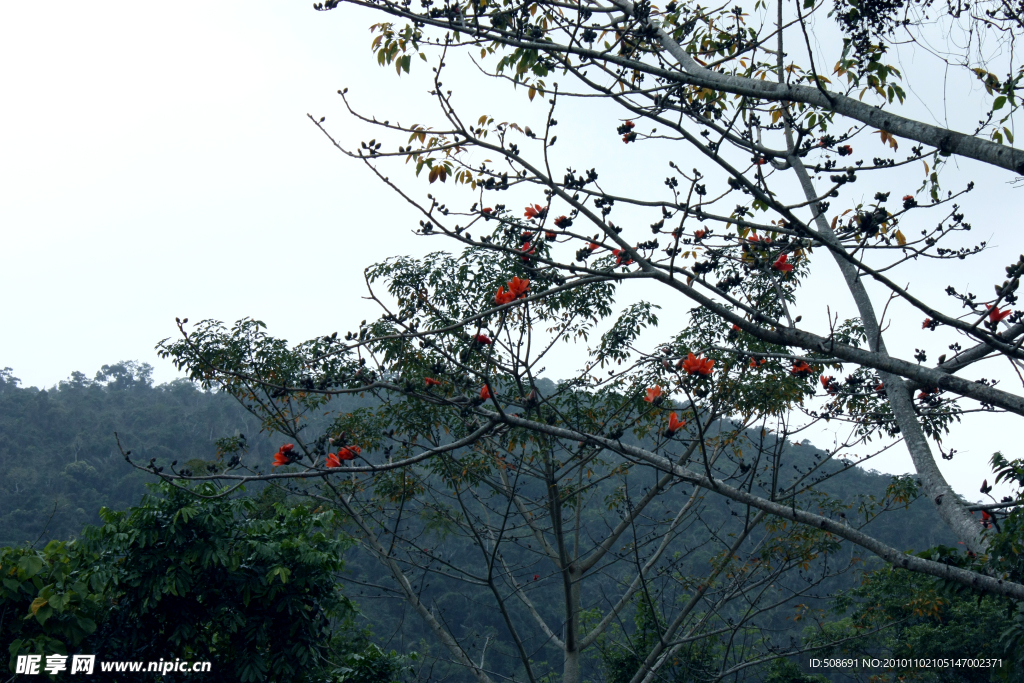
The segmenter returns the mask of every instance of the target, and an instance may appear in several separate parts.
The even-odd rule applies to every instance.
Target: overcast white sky
[[[343,138],[348,124],[336,90],[349,86],[354,100],[384,117],[391,111],[412,122],[429,108],[422,76],[402,77],[375,66],[367,27],[380,18],[348,8],[326,13],[313,12],[310,2],[107,2],[99,3],[5,3],[0,6],[0,93],[0,212],[5,260],[0,276],[4,335],[0,339],[0,367],[11,366],[26,386],[51,386],[77,369],[90,375],[105,363],[134,359],[154,364],[157,382],[175,378],[171,365],[154,357],[154,343],[175,333],[174,318],[234,320],[247,315],[266,321],[274,334],[294,341],[347,328],[376,312],[363,302],[362,268],[387,256],[442,247],[407,237],[418,218],[363,169],[332,148],[305,115],[325,116]],[[955,275],[924,266],[905,276],[916,293],[938,294],[950,283],[988,296],[1003,266],[1023,251],[1019,191],[1007,191],[1008,176],[966,166],[961,176],[979,179],[979,190],[965,202],[976,240],[987,239],[997,247]],[[973,499],[994,449],[1016,457],[1017,418],[975,417],[946,442],[962,454],[943,466],[955,487]],[[595,131],[614,130],[615,118],[590,110],[588,103],[573,109],[585,118],[575,131],[559,130],[564,162],[580,170],[604,163],[605,175],[625,183],[661,182],[665,172],[638,173],[625,156],[608,168],[609,155],[634,151],[594,144]],[[889,345],[904,352],[925,345],[932,359],[945,350],[941,333],[922,338],[919,314],[891,309]],[[849,298],[824,279],[801,298],[805,320],[821,319]],[[525,103],[489,102],[486,88],[473,93],[493,114],[542,118],[542,111]],[[954,113],[967,127],[978,117],[969,84],[948,94]],[[927,71],[910,85],[925,98],[951,86]],[[681,321],[689,305],[662,299],[666,322]],[[908,458],[896,456],[875,465],[880,471],[908,471]],[[982,372],[1020,388],[1020,382],[1004,368]],[[927,116],[937,121],[947,115],[933,108]],[[920,170],[907,183],[917,188]],[[811,438],[824,446],[826,433]],[[911,79],[913,64],[902,64]]]
[[[316,14],[309,3],[96,3],[5,3],[0,10],[0,76],[5,102],[0,114],[0,206],[8,266],[1,275],[6,336],[0,357],[26,385],[52,385],[76,369],[91,374],[102,364],[135,358],[155,364],[158,382],[174,378],[173,367],[154,358],[153,344],[175,333],[174,316],[232,320],[244,316],[260,317],[289,339],[315,335],[356,305],[363,266],[394,252],[394,243],[360,236],[400,213],[375,181],[330,147],[304,115],[336,113],[340,104],[336,90],[345,85],[366,93],[389,74],[372,67],[367,19],[348,24],[341,12]]]

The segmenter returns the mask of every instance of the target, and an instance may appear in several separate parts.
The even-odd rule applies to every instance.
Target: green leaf
[[[292,571],[288,568],[283,566],[277,566],[270,570],[267,575],[266,578],[269,584],[274,576],[280,577],[282,584],[287,584]]]
[[[18,562],[18,568],[26,574],[26,578],[30,578],[36,575],[43,567],[43,560],[36,555],[23,555]]]
[[[40,625],[45,625],[45,622],[53,615],[54,611],[48,604],[39,608],[35,613],[35,617]]]
[[[92,619],[84,617],[76,617],[76,622],[79,629],[87,635],[94,633],[97,629],[97,623]]]
[[[54,609],[57,613],[63,612],[69,600],[67,595],[58,594],[49,598],[48,605]]]

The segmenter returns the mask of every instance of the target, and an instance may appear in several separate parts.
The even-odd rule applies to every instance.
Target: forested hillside
[[[218,439],[245,433],[248,443],[247,463],[268,465],[282,438],[262,433],[258,421],[229,395],[201,390],[185,379],[154,386],[151,365],[124,361],[104,366],[91,377],[77,371],[53,388],[22,387],[12,368],[0,372],[0,546],[74,537],[85,524],[98,524],[100,506],[121,509],[137,503],[154,478],[127,465],[116,441],[139,463],[155,458],[158,465],[216,462]],[[951,540],[944,528],[912,506],[886,516],[889,528],[874,531],[892,545],[920,550]],[[850,502],[858,496],[881,496],[891,480],[888,475],[858,470],[856,478],[845,477],[843,497]],[[809,444],[792,449],[797,466],[810,462],[819,451]],[[335,410],[359,401],[351,399],[335,399]]]
[[[238,432],[251,436],[254,454],[263,453],[266,447],[257,423],[229,396],[199,391],[191,383],[183,380],[154,387],[149,365],[130,362],[106,365],[91,378],[77,371],[67,380],[50,389],[22,388],[11,368],[0,373],[0,543],[7,545],[74,537],[85,524],[98,524],[100,506],[122,509],[138,502],[152,478],[130,467],[119,452],[117,440],[139,460],[155,458],[160,462],[215,458],[215,439]]]
[[[282,437],[261,433],[258,421],[227,394],[202,391],[184,379],[154,387],[150,366],[130,361],[102,367],[91,379],[79,371],[52,389],[22,388],[11,369],[4,370],[0,384],[0,517],[3,525],[3,546],[42,545],[49,539],[65,540],[78,537],[84,525],[100,523],[99,508],[125,509],[138,503],[154,477],[128,465],[116,441],[139,463],[155,458],[157,465],[168,466],[173,462],[197,470],[218,462],[217,439],[245,434],[249,445],[242,464],[267,466]],[[431,635],[404,602],[381,590],[377,562],[354,548],[346,554],[346,574],[352,582],[346,592],[357,601],[381,643],[402,652],[420,651],[429,656]],[[500,618],[495,612],[476,608],[478,590],[470,587],[453,592],[440,585],[425,594],[438,612],[459,620],[464,638],[478,641],[495,667],[501,669],[515,661]],[[895,546],[920,550],[953,540],[919,504],[888,511],[871,524],[874,535]],[[424,531],[434,538],[432,552],[440,560],[467,567],[481,563],[478,551],[467,539],[445,533],[433,520],[413,520],[403,533],[414,536]],[[828,491],[851,504],[883,498],[891,476],[857,469],[844,477],[843,491]],[[844,571],[817,586],[803,601],[824,608],[828,594],[858,585],[860,572]],[[735,514],[721,498],[701,502],[698,515],[706,527],[727,531]],[[678,563],[679,571],[698,576],[711,557],[700,551],[700,531],[691,531],[693,551]],[[584,668],[611,671],[620,663],[628,668],[630,654],[609,646]],[[786,446],[787,464],[803,469],[822,454],[809,444]],[[649,509],[652,519],[672,515],[671,507],[685,501],[686,491],[680,489]],[[548,612],[545,595],[556,587],[537,576],[532,593],[542,612]],[[781,613],[775,626],[779,637],[799,636],[802,627]],[[619,514],[610,509],[604,514],[590,513],[585,526],[597,529]],[[603,576],[610,589],[629,578],[621,566]],[[279,490],[264,493],[262,500],[303,503]],[[360,399],[342,399],[333,409],[353,409]],[[466,673],[448,669],[442,662],[437,669],[459,680]],[[837,567],[849,561],[849,548],[833,559]],[[786,578],[786,590],[799,590],[798,577]],[[537,656],[558,656],[541,646]],[[508,559],[522,563],[530,551],[523,547],[524,557]],[[645,482],[637,481],[634,495],[642,491]],[[263,487],[250,487],[248,494],[259,492]],[[634,610],[637,619],[644,614],[639,607]]]

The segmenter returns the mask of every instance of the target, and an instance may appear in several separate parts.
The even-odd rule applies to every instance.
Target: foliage
[[[12,672],[17,654],[65,654],[80,647],[87,638],[96,632],[98,624],[108,618],[108,587],[112,573],[99,568],[96,554],[83,550],[78,544],[52,541],[39,551],[26,547],[16,548],[0,547],[0,646],[11,655]]]
[[[636,601],[635,628],[631,635],[617,638],[606,637],[601,640],[601,650],[602,667],[606,683],[628,683],[642,664],[644,654],[652,650],[664,629],[665,624],[659,623],[657,611],[653,609],[646,597],[641,597]],[[713,679],[718,668],[717,663],[726,654],[723,644],[714,639],[696,641],[692,646],[678,652],[671,666],[666,668],[664,680],[676,682],[697,681]]]
[[[108,563],[117,567],[113,585],[117,593],[116,620],[108,621],[101,638],[138,658],[157,659],[171,653],[192,660],[214,661],[241,681],[288,678],[301,681],[321,667],[332,617],[344,615],[352,606],[340,595],[334,576],[341,568],[341,546],[333,538],[333,512],[314,512],[303,506],[287,509],[280,505],[267,520],[251,516],[255,504],[246,498],[226,499],[214,506],[202,505],[196,496],[217,496],[218,490],[208,485],[189,492],[163,486],[163,498],[148,496],[140,505],[122,513],[103,510],[104,526],[85,536],[87,544],[102,550]]]
[[[93,652],[102,660],[153,660],[179,657],[189,661],[211,661],[218,675],[241,681],[280,680],[314,680],[335,667],[329,645],[336,621],[351,616],[352,605],[340,592],[335,576],[341,569],[342,543],[336,540],[334,513],[280,505],[259,515],[253,499],[217,497],[216,488],[206,484],[185,492],[163,483],[155,495],[124,512],[103,511],[105,526],[86,529],[83,540],[71,543],[52,542],[43,550],[3,548],[3,643],[10,651],[12,668],[18,653]],[[378,669],[391,659],[372,651]]]
[[[104,366],[93,379],[74,371],[69,379],[50,389],[21,388],[9,369],[0,390],[0,544],[11,545],[50,539],[74,538],[84,525],[101,523],[96,512],[103,506],[120,510],[139,501],[147,479],[126,467],[118,448],[117,433],[124,448],[166,466],[173,460],[194,463],[197,470],[217,461],[211,442],[220,435],[249,434],[255,453],[265,447],[256,422],[228,396],[198,391],[191,383],[180,381],[153,387],[150,366],[130,361]]]
[[[822,657],[845,656],[892,658],[905,663],[917,659],[944,659],[958,657],[1002,660],[1001,667],[928,667],[900,666],[886,670],[878,680],[912,680],[957,683],[979,682],[993,680],[1024,681],[1023,655],[1016,646],[1007,648],[1003,638],[1010,615],[1016,612],[1013,602],[996,597],[944,590],[933,580],[901,570],[886,568],[867,575],[863,585],[836,598],[835,606],[840,614],[847,613],[845,619],[831,626],[848,636],[866,634],[843,647],[825,651]]]
[[[69,379],[49,389],[21,388],[9,367],[0,378],[0,545],[16,545],[77,537],[86,524],[100,524],[99,508],[118,510],[136,504],[145,491],[146,475],[126,465],[118,444],[138,457],[168,468],[174,463],[196,472],[225,471],[244,446],[249,458],[267,458],[274,450],[258,421],[227,393],[205,392],[184,379],[154,387],[151,378],[152,369],[145,363],[127,361],[103,366],[91,381],[83,372],[72,372]],[[341,410],[355,403],[337,398],[332,406]],[[249,489],[258,493],[259,483]]]
[[[764,679],[764,683],[825,683],[828,679],[822,675],[813,675],[805,674],[800,670],[799,666],[792,661],[787,659],[775,659],[768,668],[767,673]]]
[[[402,674],[404,659],[395,651],[386,652],[373,643],[363,642],[361,648],[354,648],[353,643],[346,641],[338,643],[339,647],[334,651],[344,653],[340,658],[339,665],[334,668],[332,672],[337,683],[397,683]],[[417,655],[413,652],[408,658],[416,662]]]

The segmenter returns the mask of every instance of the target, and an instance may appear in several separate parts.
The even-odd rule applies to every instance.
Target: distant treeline
[[[78,371],[51,389],[22,388],[10,367],[0,371],[0,546],[75,537],[85,524],[99,524],[99,508],[123,509],[138,503],[152,477],[131,467],[120,454],[117,439],[136,461],[147,462],[153,457],[162,463],[215,459],[215,439],[238,432],[249,434],[254,456],[270,448],[256,421],[230,396],[202,391],[184,379],[154,387],[151,366],[128,361],[102,367],[92,379]]]
[[[133,461],[147,464],[151,458],[164,467],[174,461],[195,471],[217,458],[216,439],[245,433],[248,440],[247,462],[268,464],[281,439],[261,432],[259,422],[229,395],[201,390],[185,379],[154,386],[151,365],[130,360],[103,366],[92,378],[79,371],[50,389],[23,388],[11,368],[0,369],[0,546],[74,537],[85,524],[99,524],[98,511],[103,506],[121,510],[137,503],[154,478],[126,463],[118,447],[131,452]],[[913,506],[897,513],[899,524],[888,524],[892,533],[874,531],[894,546],[924,549],[952,539],[926,510]],[[890,480],[887,475],[863,471],[843,477],[843,499],[859,495],[881,495]],[[808,445],[794,450],[797,456],[810,461],[819,451]],[[342,402],[355,408],[358,398]]]

